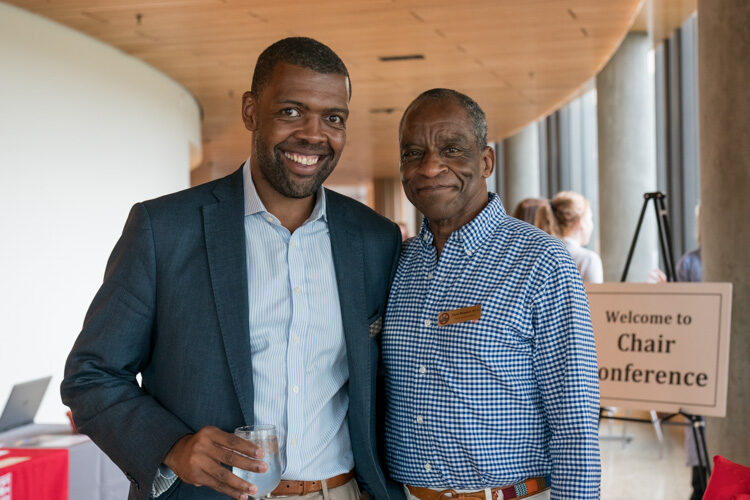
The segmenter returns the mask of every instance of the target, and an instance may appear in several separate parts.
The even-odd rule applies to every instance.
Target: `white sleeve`
[[[586,283],[603,283],[603,267],[601,259],[599,255],[592,251],[588,251],[582,260],[580,270],[583,282]]]

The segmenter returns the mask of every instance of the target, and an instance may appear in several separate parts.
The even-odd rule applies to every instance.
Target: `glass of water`
[[[253,498],[263,498],[270,494],[278,485],[280,481],[281,471],[281,466],[279,454],[277,431],[275,425],[255,425],[249,426],[239,427],[235,429],[234,434],[243,439],[249,441],[263,449],[265,453],[262,459],[268,466],[267,471],[262,473],[253,472],[244,470],[234,466],[232,472],[240,478],[253,484],[257,487],[257,492]]]

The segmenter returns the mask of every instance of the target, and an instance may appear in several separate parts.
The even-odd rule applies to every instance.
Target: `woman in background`
[[[518,203],[513,212],[512,216],[517,219],[521,220],[530,224],[534,225],[535,217],[539,207],[549,202],[548,200],[541,198],[525,198]]]
[[[549,200],[542,198],[524,198],[515,208],[512,216],[525,222],[529,223],[555,237],[561,238],[562,236],[559,232],[559,226],[550,208],[550,204]],[[545,209],[540,211],[539,207],[545,207]]]
[[[560,237],[574,260],[584,282],[595,283],[603,283],[603,270],[601,258],[597,253],[584,247],[589,243],[594,226],[590,203],[581,194],[571,191],[564,191],[559,193],[549,202],[539,207],[535,215],[535,222],[546,223],[550,224],[550,230],[546,230],[549,234]],[[541,229],[545,229],[538,224],[534,224]]]

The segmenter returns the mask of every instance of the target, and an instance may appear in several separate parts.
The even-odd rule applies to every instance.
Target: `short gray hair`
[[[401,130],[405,118],[410,110],[422,101],[426,99],[441,100],[450,98],[459,103],[467,112],[472,122],[474,135],[478,146],[480,150],[484,149],[487,145],[487,130],[488,130],[485,113],[481,108],[473,99],[466,95],[453,89],[439,88],[433,88],[422,93],[412,101],[406,109],[401,119],[399,126],[399,131]]]

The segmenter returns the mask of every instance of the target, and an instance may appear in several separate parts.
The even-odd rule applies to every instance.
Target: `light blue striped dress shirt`
[[[325,191],[320,187],[313,210],[307,221],[292,234],[263,205],[252,181],[248,159],[243,168],[245,199],[245,229],[249,306],[249,327],[254,387],[254,414],[256,424],[275,424],[280,431],[280,449],[284,479],[303,480],[319,480],[350,471],[354,466],[347,420],[348,406],[347,382],[349,377],[346,348],[326,210]]]
[[[354,468],[347,418],[349,401],[347,387],[349,375],[343,326],[326,212],[325,190],[321,187],[318,192],[315,205],[309,219],[292,234],[263,205],[253,183],[248,160],[243,166],[245,209],[244,221],[247,261],[250,341],[254,391],[254,415],[256,424],[274,424],[279,430],[279,445],[282,462],[282,478],[296,480],[321,480],[347,472]],[[151,494],[155,498],[167,491],[177,476],[163,465],[156,475]]]

